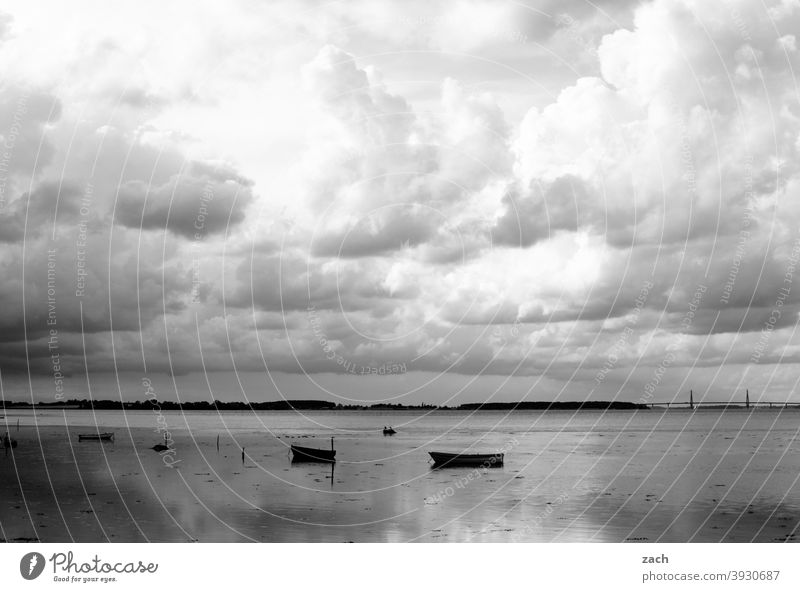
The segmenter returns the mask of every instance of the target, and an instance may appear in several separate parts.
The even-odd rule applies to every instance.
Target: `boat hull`
[[[460,454],[437,452],[428,452],[433,460],[435,466],[473,466],[477,467],[481,466],[487,468],[502,466],[504,462],[504,453],[488,454]]]
[[[81,441],[89,440],[88,441],[114,441],[114,433],[101,433],[99,434],[79,434],[78,439]]]
[[[317,462],[334,463],[336,451],[304,447],[293,445],[291,445],[292,458],[292,462]]]

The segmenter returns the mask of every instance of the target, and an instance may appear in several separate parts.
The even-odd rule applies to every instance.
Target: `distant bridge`
[[[690,389],[690,397],[688,401],[676,401],[648,402],[644,404],[652,409],[656,407],[665,407],[668,409],[672,407],[685,407],[691,409],[698,407],[715,408],[726,408],[747,409],[759,407],[774,408],[800,408],[800,403],[790,403],[786,401],[759,401],[751,402],[749,396],[749,390],[746,391],[745,401],[741,403],[736,403],[732,401],[726,402],[694,402],[693,397],[693,393]]]

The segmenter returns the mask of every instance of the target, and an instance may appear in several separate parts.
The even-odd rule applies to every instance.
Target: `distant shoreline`
[[[418,405],[387,404],[383,403],[368,405],[344,405],[322,400],[284,400],[260,402],[244,402],[200,401],[190,402],[156,401],[151,400],[127,402],[104,400],[71,399],[65,401],[36,403],[15,401],[0,401],[0,409],[5,411],[18,410],[107,410],[130,411],[142,410],[149,411],[203,411],[209,412],[230,411],[438,411],[595,411],[614,410],[619,411],[632,410],[693,410],[686,402],[646,404],[618,401],[541,401],[469,403],[454,406],[422,404]],[[726,403],[709,403],[695,403],[695,410],[750,410],[746,405]],[[783,409],[800,409],[800,404],[778,403],[752,403],[751,407]]]
[[[436,410],[462,411],[593,410],[632,410],[649,409],[649,405],[617,401],[567,401],[563,402],[543,401],[471,403],[454,406],[421,404],[417,405],[388,404],[358,405],[344,405],[322,400],[284,400],[261,402],[224,402],[220,401],[208,402],[140,401],[126,402],[110,400],[72,400],[38,403],[11,401],[4,401],[0,407],[6,410],[23,409],[70,410],[126,410],[231,411],[348,411],[371,410],[375,411]]]

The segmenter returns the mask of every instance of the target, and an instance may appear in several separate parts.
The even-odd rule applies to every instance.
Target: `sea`
[[[0,536],[6,540],[36,540],[48,542],[248,542],[680,542],[795,541],[800,517],[800,411],[793,409],[586,411],[390,411],[235,412],[11,410],[0,421],[19,445],[0,454]],[[505,454],[503,466],[434,468],[430,463],[429,451]],[[292,463],[290,444],[336,450],[336,464]],[[114,432],[114,442],[78,441],[79,433]],[[398,433],[385,437],[383,426],[392,426]],[[169,449],[159,452],[151,448],[166,441]]]

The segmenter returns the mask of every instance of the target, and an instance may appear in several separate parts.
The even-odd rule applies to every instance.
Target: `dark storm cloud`
[[[181,273],[173,262],[161,262],[159,245],[146,246],[137,254],[135,250],[122,249],[109,240],[108,232],[95,233],[88,242],[82,269],[86,274],[80,277],[76,257],[76,235],[63,233],[52,243],[48,237],[27,244],[24,263],[5,261],[0,268],[6,279],[0,287],[0,293],[5,306],[0,312],[0,341],[18,341],[24,337],[33,340],[48,333],[52,327],[61,332],[88,333],[106,332],[112,329],[120,331],[138,331],[162,314],[182,311],[190,288],[191,276]],[[85,284],[86,289],[79,290],[79,280]],[[79,313],[83,304],[83,318]]]
[[[79,210],[78,201],[83,192],[82,188],[70,182],[57,183],[53,182],[45,182],[38,185],[32,193],[23,195],[12,203],[0,219],[0,242],[12,243],[21,241],[24,236],[32,238],[53,230],[57,216],[59,221],[66,221],[74,219]]]
[[[253,199],[251,183],[228,169],[217,169],[203,164],[193,164],[185,174],[173,176],[168,182],[152,188],[144,181],[129,181],[120,188],[116,219],[125,226],[144,230],[167,229],[178,235],[188,238],[202,239],[206,235],[222,233],[241,222],[246,208]]]

